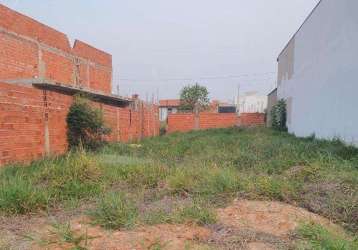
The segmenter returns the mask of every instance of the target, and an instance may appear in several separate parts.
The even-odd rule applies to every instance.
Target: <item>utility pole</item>
[[[237,113],[240,114],[240,84],[238,84],[237,93]]]
[[[159,104],[159,86],[157,89],[156,97],[157,96],[156,100],[156,104]]]

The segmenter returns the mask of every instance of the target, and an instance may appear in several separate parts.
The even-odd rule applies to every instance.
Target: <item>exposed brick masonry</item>
[[[259,113],[244,113],[239,116],[234,113],[218,113],[202,112],[196,119],[193,113],[186,113],[168,114],[168,133],[179,132],[185,132],[190,131],[196,129],[224,128],[236,126],[265,126],[265,114]],[[197,118],[199,121],[199,127],[195,128],[196,120]]]
[[[73,101],[72,96],[56,92],[34,88],[31,84],[22,84],[31,79],[37,79],[79,87],[110,94],[112,78],[112,56],[85,43],[77,40],[72,49],[66,35],[4,6],[0,4],[0,165],[18,161],[27,161],[39,158],[47,154],[62,154],[67,150],[66,127],[66,117],[70,106]],[[97,102],[92,103],[103,111],[106,123],[113,130],[107,139],[111,141],[123,141],[136,140],[144,137],[158,135],[159,129],[158,107],[136,100],[135,105],[128,107],[119,107]]]
[[[66,35],[4,6],[0,4],[0,80],[30,79],[35,78],[50,80],[56,82],[90,88],[94,90],[101,91],[108,94],[111,92],[112,70],[112,56],[81,41],[76,40],[72,49]]]

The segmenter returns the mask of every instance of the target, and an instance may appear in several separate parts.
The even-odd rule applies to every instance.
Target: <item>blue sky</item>
[[[266,94],[276,83],[276,57],[319,0],[149,0],[0,0],[1,3],[67,34],[71,40],[80,39],[112,54],[114,70],[114,87],[119,84],[120,95],[129,95],[137,92],[144,98],[159,94],[159,98],[176,98],[183,85],[198,82],[208,87],[211,97],[216,99],[231,100],[235,97],[239,83],[242,92],[256,90]]]

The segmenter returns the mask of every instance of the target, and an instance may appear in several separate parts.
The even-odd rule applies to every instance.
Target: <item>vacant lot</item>
[[[10,166],[0,170],[0,249],[26,249],[30,248],[69,249],[100,249],[98,241],[105,242],[106,236],[113,241],[112,249],[132,249],[125,242],[139,242],[136,247],[140,249],[262,249],[264,244],[273,248],[326,249],[358,249],[353,237],[358,231],[358,149],[345,146],[337,140],[332,142],[317,140],[313,138],[299,139],[287,134],[264,129],[240,129],[232,128],[177,134],[144,140],[138,144],[119,144],[111,145],[96,153],[75,152],[61,158],[38,161],[28,166]],[[270,219],[273,223],[283,220],[274,233],[263,226]],[[340,226],[331,226],[329,220]],[[292,217],[297,221],[291,223]]]

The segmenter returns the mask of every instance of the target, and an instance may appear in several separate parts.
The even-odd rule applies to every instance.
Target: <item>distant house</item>
[[[159,117],[160,121],[166,121],[169,113],[177,113],[180,105],[180,100],[178,99],[168,99],[166,100],[160,100],[159,103]]]
[[[307,136],[314,135],[320,138],[332,139],[337,137],[348,143],[358,144],[358,61],[358,0],[321,0],[278,57],[278,69],[277,98],[287,100],[287,121],[288,131],[298,136]]]
[[[235,104],[228,103],[226,102],[222,102],[218,100],[214,100],[210,103],[209,110],[210,112],[219,113],[236,113],[237,109]]]
[[[267,96],[263,95],[259,95],[258,92],[252,91],[254,92],[248,92],[244,94],[245,95],[239,97],[238,104],[238,112],[241,113],[264,113],[267,107]]]

